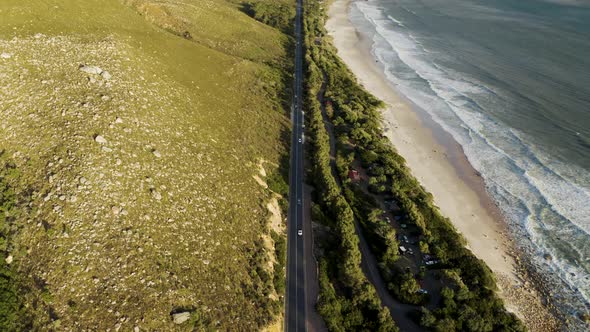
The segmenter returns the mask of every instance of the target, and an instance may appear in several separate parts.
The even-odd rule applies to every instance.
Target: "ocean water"
[[[590,1],[564,0],[485,0],[371,0],[352,2],[350,17],[355,26],[373,39],[372,53],[383,67],[385,74],[398,91],[427,113],[461,145],[470,163],[483,176],[488,191],[504,213],[520,245],[529,251],[538,270],[550,280],[554,301],[568,314],[588,313],[590,298]]]

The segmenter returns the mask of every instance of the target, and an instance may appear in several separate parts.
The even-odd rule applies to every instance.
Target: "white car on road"
[[[297,233],[298,233],[298,236],[302,236],[303,233],[301,229],[299,229]]]

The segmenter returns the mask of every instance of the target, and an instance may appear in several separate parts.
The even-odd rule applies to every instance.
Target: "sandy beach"
[[[406,160],[413,174],[430,193],[434,194],[434,201],[444,215],[450,218],[455,227],[467,240],[469,248],[480,258],[484,260],[496,275],[501,295],[505,301],[508,309],[520,316],[531,330],[553,330],[552,316],[544,306],[537,291],[533,289],[513,255],[514,251],[511,241],[507,236],[506,226],[498,209],[486,192],[483,181],[469,163],[463,153],[460,146],[425,113],[400,96],[388,80],[371,53],[371,41],[354,27],[350,21],[348,13],[350,0],[336,0],[331,6],[326,27],[340,56],[353,72],[365,88],[388,105],[382,112],[385,133],[397,150]]]

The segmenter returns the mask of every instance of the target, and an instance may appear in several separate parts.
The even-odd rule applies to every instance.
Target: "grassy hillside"
[[[276,257],[270,222],[278,218],[271,204],[274,194],[264,184],[264,171],[276,182],[278,167],[287,150],[284,142],[289,130],[286,103],[290,81],[289,36],[248,16],[243,4],[218,0],[148,1],[138,0],[32,1],[5,0],[0,3],[0,167],[1,242],[0,289],[3,301],[0,306],[0,329],[115,330],[190,330],[200,328],[254,330],[269,324],[282,306],[275,275]],[[190,320],[175,325],[171,313],[190,312]]]

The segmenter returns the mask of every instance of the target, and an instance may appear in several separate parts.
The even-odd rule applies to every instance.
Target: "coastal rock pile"
[[[552,312],[552,308],[549,307],[541,301],[541,296],[537,292],[534,286],[525,280],[521,285],[516,285],[512,282],[507,277],[497,273],[498,284],[502,290],[502,297],[509,299],[512,304],[519,310],[516,313],[523,321],[530,331],[558,331],[560,324],[556,319]]]

